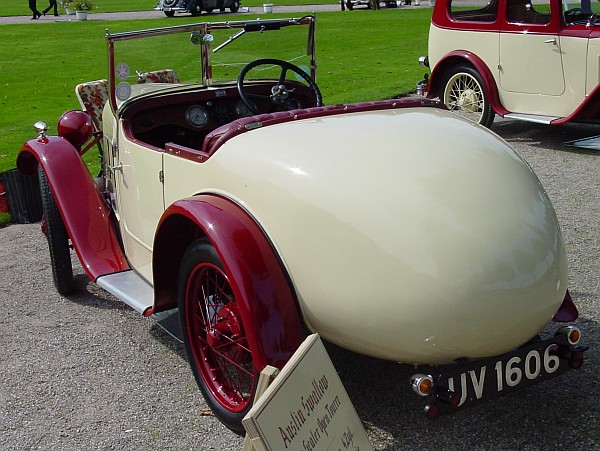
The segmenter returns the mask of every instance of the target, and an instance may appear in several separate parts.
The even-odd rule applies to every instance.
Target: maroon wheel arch
[[[303,326],[295,294],[290,281],[275,250],[256,221],[243,209],[229,200],[215,195],[201,195],[177,201],[168,208],[161,219],[155,238],[153,257],[155,300],[154,307],[145,314],[149,315],[175,307],[179,266],[188,246],[196,239],[206,237],[215,248],[233,290],[240,293],[238,306],[256,368],[260,372],[267,364],[280,368],[284,365],[304,339]]]
[[[433,98],[442,95],[443,84],[449,69],[457,65],[462,65],[466,64],[470,65],[480,74],[485,89],[489,96],[490,104],[495,113],[501,116],[508,114],[508,110],[503,107],[500,101],[497,86],[492,75],[483,61],[478,57],[472,53],[467,51],[452,51],[436,64],[432,71],[429,83],[429,88],[428,97]]]
[[[65,139],[57,137],[47,137],[28,141],[20,150],[17,160],[17,167],[24,174],[35,175],[39,163],[45,174],[73,246],[87,275],[94,281],[100,276],[129,269],[111,217],[111,213],[89,172],[75,148]]]

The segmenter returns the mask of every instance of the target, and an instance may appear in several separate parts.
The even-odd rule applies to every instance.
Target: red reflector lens
[[[457,394],[448,390],[438,390],[437,395],[437,399],[442,402],[453,407],[459,406],[458,405],[460,401],[460,396]]]
[[[577,350],[573,351],[569,359],[569,364],[570,368],[575,369],[579,369],[583,366],[584,356],[583,351]]]
[[[426,406],[425,409],[426,416],[430,419],[434,419],[438,417],[440,414],[440,410],[439,406],[435,403],[433,403]]]

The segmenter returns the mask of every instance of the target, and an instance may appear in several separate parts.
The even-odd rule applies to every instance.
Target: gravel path
[[[0,450],[185,450],[241,450],[242,439],[224,428],[214,417],[205,415],[206,406],[194,382],[181,345],[153,324],[88,281],[80,267],[76,271],[77,294],[67,299],[53,290],[45,240],[36,225],[14,225],[0,230],[0,303],[4,309],[0,324],[3,333],[0,349]],[[366,358],[331,347],[330,354],[377,450],[511,450],[600,449],[599,332],[600,307],[599,288],[600,151],[587,151],[563,146],[564,141],[600,133],[598,127],[568,126],[557,128],[499,120],[494,129],[518,148],[540,177],[556,207],[568,247],[570,266],[570,290],[581,313],[579,323],[587,344],[591,345],[584,369],[433,422],[422,417],[422,402],[409,392],[406,382],[413,368]]]

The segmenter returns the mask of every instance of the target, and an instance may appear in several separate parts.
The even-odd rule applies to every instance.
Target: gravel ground
[[[242,440],[205,412],[206,407],[187,364],[182,346],[150,321],[137,314],[88,281],[81,268],[77,268],[77,293],[66,299],[53,290],[46,245],[38,225],[12,225],[0,231],[0,303],[4,309],[0,323],[3,333],[0,350],[0,450],[79,450],[83,449],[152,450],[241,450]],[[600,449],[599,332],[600,307],[599,288],[600,233],[600,151],[588,151],[564,146],[564,141],[600,134],[600,127],[574,126],[553,127],[499,120],[493,129],[514,145],[537,173],[555,205],[567,243],[570,265],[570,290],[579,309],[584,341],[591,346],[583,369],[433,422],[422,417],[422,402],[409,392],[406,382],[413,368],[366,358],[332,347],[328,349],[376,450],[553,450],[558,449],[583,450]]]

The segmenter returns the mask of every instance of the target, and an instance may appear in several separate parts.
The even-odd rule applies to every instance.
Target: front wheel
[[[235,432],[243,432],[241,421],[252,405],[258,378],[242,321],[237,300],[216,250],[207,240],[201,239],[192,243],[185,253],[179,275],[178,305],[182,332],[186,351],[194,376],[208,404],[220,421]]]
[[[449,109],[462,116],[489,128],[493,122],[495,114],[490,104],[489,95],[486,91],[480,74],[473,68],[469,66],[455,66],[448,72],[444,85],[442,97],[442,101]]]
[[[73,289],[73,274],[69,238],[67,231],[51,190],[46,176],[41,167],[38,167],[38,177],[40,185],[45,232],[49,248],[50,257],[54,284],[58,292],[63,295],[69,294]]]
[[[235,13],[239,11],[240,5],[239,1],[235,1],[230,7],[230,11],[233,13]],[[224,7],[221,11],[222,12],[224,11]]]
[[[192,0],[188,5],[188,9],[191,14],[193,17],[200,16],[202,12],[203,8],[203,4],[202,1],[198,0]]]

